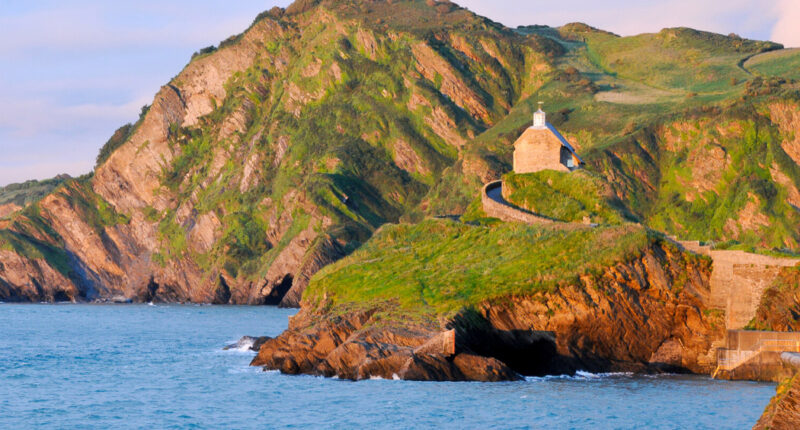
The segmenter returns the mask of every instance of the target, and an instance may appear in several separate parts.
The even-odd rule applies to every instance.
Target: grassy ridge
[[[517,224],[501,224],[493,226],[472,226],[449,221],[428,220],[416,225],[390,225],[380,230],[373,239],[349,257],[324,269],[313,278],[303,298],[313,303],[327,298],[335,305],[392,301],[404,310],[419,314],[438,315],[451,315],[463,308],[496,298],[550,291],[560,285],[573,282],[581,275],[601,272],[605,268],[639,255],[658,237],[644,228],[633,224],[568,231]]]
[[[46,261],[49,265],[67,277],[73,276],[70,257],[64,247],[64,240],[52,227],[48,218],[54,215],[43,213],[41,202],[34,202],[11,218],[11,229],[0,229],[0,248],[10,250],[29,259]],[[67,180],[53,191],[55,198],[60,199],[73,208],[90,227],[101,237],[106,234],[105,228],[130,223],[130,217],[119,213],[106,201],[92,190],[88,176]]]
[[[800,79],[800,49],[795,48],[766,53],[755,56],[744,63],[744,67],[754,73],[768,77],[781,77],[791,79]]]
[[[58,177],[40,181],[32,180],[17,184],[11,184],[4,187],[0,187],[0,205],[12,203],[17,205],[23,207],[40,200],[65,181],[67,177]]]

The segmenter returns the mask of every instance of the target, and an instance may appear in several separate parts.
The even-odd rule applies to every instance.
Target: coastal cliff
[[[644,229],[629,226],[600,228],[596,231],[568,231],[516,225],[478,227],[431,221],[424,223],[425,236],[419,227],[391,227],[378,233],[374,244],[323,270],[311,283],[299,314],[291,319],[289,329],[277,338],[267,341],[251,364],[288,373],[303,373],[357,379],[374,377],[431,380],[508,380],[524,375],[573,374],[579,370],[595,372],[711,372],[715,363],[714,348],[725,332],[722,316],[705,308],[709,292],[710,261],[687,253],[669,242],[649,235]],[[450,251],[452,268],[460,268],[466,273],[450,273],[436,262],[452,249],[466,246],[476,233],[489,236],[488,241],[500,240],[521,272],[494,284],[491,279],[512,268],[490,252],[485,255],[485,264],[472,269]],[[399,251],[417,256],[417,267],[401,263],[360,280],[359,274]],[[554,265],[535,279],[523,267],[540,265]],[[396,278],[416,278],[415,286],[404,289]],[[550,252],[561,254],[554,259],[536,261],[539,255]],[[581,254],[589,248],[596,248],[593,257]],[[569,243],[568,249],[558,249],[556,243]],[[541,250],[528,253],[528,246]]]

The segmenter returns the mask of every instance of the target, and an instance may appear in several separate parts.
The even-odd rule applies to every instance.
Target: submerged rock
[[[223,350],[229,350],[233,349],[242,350],[247,350],[258,351],[265,342],[271,338],[267,336],[257,337],[248,336],[244,336],[234,344],[231,344],[224,347]]]

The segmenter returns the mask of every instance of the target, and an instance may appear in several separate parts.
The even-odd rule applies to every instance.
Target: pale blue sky
[[[289,0],[70,0],[0,0],[0,185],[34,178],[41,179],[64,173],[76,175],[91,171],[98,150],[118,126],[136,119],[141,106],[150,103],[155,92],[184,66],[194,51],[224,39],[245,29],[257,14],[275,5],[286,6]],[[569,22],[579,21],[624,35],[657,31],[664,27],[685,26],[723,33],[734,32],[746,37],[775,40],[790,46],[800,46],[800,0],[560,0],[464,0],[455,2],[507,25],[542,24],[557,26]]]

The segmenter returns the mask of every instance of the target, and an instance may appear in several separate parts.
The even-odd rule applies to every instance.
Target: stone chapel
[[[543,170],[572,171],[580,168],[584,163],[570,143],[560,134],[554,126],[546,121],[546,114],[541,108],[541,101],[539,108],[533,115],[533,123],[514,144],[513,169],[515,173],[531,173]]]

